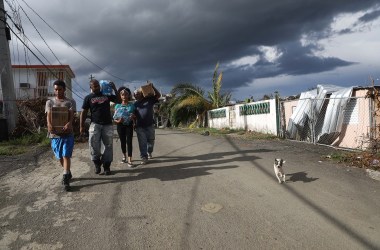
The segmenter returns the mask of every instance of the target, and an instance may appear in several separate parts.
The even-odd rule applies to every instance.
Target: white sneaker
[[[131,168],[133,168],[135,166],[131,163],[133,162],[127,162],[127,166]]]
[[[149,159],[143,158],[141,159],[141,163],[139,164],[143,165],[147,164],[148,160]]]
[[[151,153],[148,153],[148,159],[153,159],[153,157]]]

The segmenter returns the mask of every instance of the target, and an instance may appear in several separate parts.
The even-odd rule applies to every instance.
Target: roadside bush
[[[28,134],[21,137],[11,139],[8,141],[4,141],[0,143],[0,155],[15,155],[22,154],[26,152],[31,149],[31,147],[35,146],[39,146],[46,147],[50,146],[50,140],[51,139],[47,138],[47,133],[46,129],[42,129],[40,132]]]
[[[47,123],[45,109],[47,98],[40,98],[36,99],[24,100],[17,102],[18,114],[18,123],[15,128],[11,135],[12,138],[18,138],[27,135],[39,134],[41,130],[47,128]],[[79,137],[80,131],[80,117],[76,112],[74,115],[73,128],[75,137]]]
[[[18,138],[14,138],[14,139],[9,141],[9,144],[12,145],[21,145],[26,146],[35,144],[39,144],[43,146],[51,145],[50,144],[50,140],[47,136],[47,131],[46,129],[42,129],[41,131],[34,133],[29,134]]]
[[[29,134],[34,134],[40,132],[41,128],[46,128],[47,124],[45,110],[45,105],[48,98],[37,98],[39,99],[23,100],[17,102],[18,116],[18,122],[14,130],[11,135],[11,137],[16,138]]]

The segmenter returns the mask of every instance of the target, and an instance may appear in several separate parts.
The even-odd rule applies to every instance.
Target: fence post
[[[314,107],[313,102],[316,100],[311,98],[310,101],[310,107],[311,105],[310,110],[311,110],[310,115],[311,116],[310,123],[311,140],[313,144],[316,144],[315,126],[316,124],[315,125],[317,118],[316,120],[315,113],[313,107],[313,105]]]
[[[281,114],[280,110],[280,106],[279,95],[277,91],[275,93],[275,108],[276,106],[275,110],[276,114],[275,113],[276,117],[276,129],[277,137],[281,137],[280,132],[280,114]],[[270,114],[270,110],[269,108],[269,112]]]

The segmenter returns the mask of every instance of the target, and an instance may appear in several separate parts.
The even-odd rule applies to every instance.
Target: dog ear
[[[285,161],[284,159],[283,163],[287,162]]]

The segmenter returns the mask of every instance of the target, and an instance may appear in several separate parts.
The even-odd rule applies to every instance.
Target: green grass
[[[348,159],[348,154],[343,152],[343,153],[341,152],[339,153],[331,153],[333,154],[329,155],[329,159],[330,158],[335,161],[342,162],[346,161],[347,157]]]
[[[6,155],[10,156],[13,155],[17,155],[25,153],[29,150],[36,146],[39,146],[46,147],[50,145],[50,139],[45,135],[47,135],[46,131],[40,131],[42,132],[23,136],[19,138],[13,138],[8,141],[6,141],[0,142],[0,155]]]
[[[28,151],[28,147],[26,146],[7,145],[5,145],[7,144],[2,142],[1,144],[0,142],[0,155],[9,155],[7,156],[13,155],[17,155],[22,154]]]

